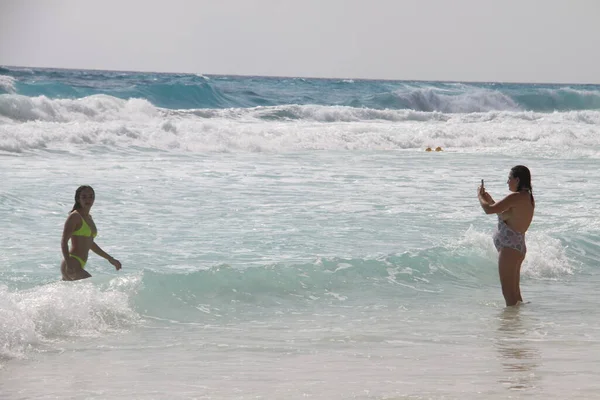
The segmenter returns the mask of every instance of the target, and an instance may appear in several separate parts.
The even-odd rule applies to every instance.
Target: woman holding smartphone
[[[495,246],[499,253],[498,265],[502,291],[507,306],[517,305],[523,301],[520,290],[520,274],[521,266],[526,254],[525,234],[533,219],[535,204],[534,198],[532,193],[531,176],[529,169],[522,165],[517,165],[510,170],[507,183],[510,193],[497,203],[486,191],[483,182],[478,190],[478,196],[482,209],[488,214],[498,214],[498,225],[493,237]]]

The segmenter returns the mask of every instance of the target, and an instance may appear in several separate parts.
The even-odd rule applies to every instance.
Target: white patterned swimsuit
[[[495,246],[498,252],[503,248],[509,248],[514,249],[524,254],[526,253],[525,235],[522,233],[516,231],[509,227],[499,214],[498,217],[498,222],[497,231],[494,233],[493,238]]]

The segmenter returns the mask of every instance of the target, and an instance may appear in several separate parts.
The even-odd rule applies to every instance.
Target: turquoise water
[[[40,96],[52,99],[78,99],[101,94],[121,99],[142,98],[158,107],[169,109],[215,109],[269,107],[280,107],[262,116],[267,119],[307,118],[306,114],[297,112],[300,106],[342,106],[367,109],[365,113],[373,118],[379,114],[374,110],[410,110],[428,112],[462,113],[496,111],[529,111],[540,112],[594,110],[600,109],[600,85],[594,85],[438,82],[335,79],[316,79],[285,77],[206,76],[198,74],[172,74],[114,71],[85,71],[56,69],[0,68],[0,94],[18,94],[33,98]],[[4,104],[0,103],[0,112],[5,112]]]
[[[600,235],[596,218],[599,181],[598,110],[549,111],[521,108],[466,112],[357,107],[320,102],[285,106],[283,99],[307,98],[306,85],[314,85],[312,98],[324,91],[324,81],[302,80],[302,88],[262,78],[223,78],[241,106],[181,106],[187,95],[176,96],[170,108],[140,94],[153,74],[136,74],[136,100],[105,93],[90,95],[81,80],[82,71],[61,71],[55,78],[46,71],[7,70],[13,88],[0,96],[0,215],[0,394],[9,399],[50,398],[180,399],[197,398],[439,399],[456,398],[594,398],[600,395],[596,357],[600,342],[600,320],[596,305]],[[522,290],[526,306],[505,309],[497,276],[497,254],[491,239],[496,220],[481,211],[475,194],[481,178],[494,198],[507,194],[506,179],[510,167],[525,163],[532,171],[537,210],[527,238],[528,254],[523,267]],[[92,212],[99,229],[98,244],[124,264],[121,272],[93,254],[88,263],[93,279],[74,283],[59,282],[60,236],[76,187],[88,183],[97,191]],[[32,87],[25,74],[44,74],[45,86],[63,85],[79,95],[24,93]],[[320,94],[324,98],[363,98],[369,82],[343,82],[346,92]],[[238,94],[249,90],[275,104],[255,106]],[[86,85],[98,89],[114,83],[102,75],[89,77]],[[443,146],[443,152],[423,152],[426,146]],[[522,85],[523,93],[537,92],[538,86]],[[408,83],[386,82],[399,87]]]

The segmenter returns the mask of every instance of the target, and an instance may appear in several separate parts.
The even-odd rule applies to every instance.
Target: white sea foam
[[[0,357],[21,357],[30,345],[40,345],[47,342],[77,336],[94,336],[129,327],[138,320],[137,314],[129,307],[128,292],[114,289],[102,290],[90,283],[68,284],[60,282],[20,291],[11,291],[5,286],[0,286]],[[116,285],[119,290],[121,285]]]
[[[125,100],[106,95],[96,95],[78,99],[50,99],[44,96],[30,97],[19,95],[0,95],[0,116],[7,122],[21,123],[31,121],[62,122],[62,123],[73,122],[128,121],[157,116],[159,113],[156,107],[152,106],[148,101],[140,99]]]
[[[67,148],[93,145],[143,148],[189,152],[282,152],[312,150],[423,150],[427,147],[440,147],[447,151],[527,153],[553,157],[585,156],[598,158],[600,141],[596,126],[600,121],[600,112],[586,111],[560,113],[498,112],[459,114],[430,113],[401,110],[379,110],[321,106],[285,106],[242,109],[171,111],[160,109],[141,99],[124,100],[104,95],[98,95],[76,100],[53,100],[43,97],[32,98],[16,95],[0,95],[0,114],[5,122],[0,125],[0,151],[19,152],[36,149]]]
[[[0,93],[3,91],[7,93],[14,93],[16,92],[15,85],[16,79],[10,76],[4,75],[0,75]]]

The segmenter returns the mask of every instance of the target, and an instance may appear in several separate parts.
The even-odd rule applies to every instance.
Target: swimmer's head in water
[[[75,203],[73,207],[72,211],[80,209],[85,206],[89,208],[93,205],[95,197],[95,193],[92,187],[87,185],[83,185],[78,187],[75,193]]]

